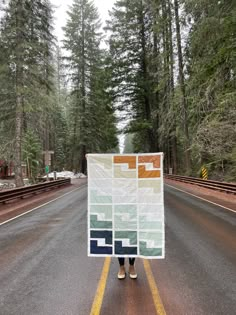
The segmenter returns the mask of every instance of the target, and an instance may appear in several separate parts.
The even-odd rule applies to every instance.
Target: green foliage
[[[85,172],[86,166],[86,152],[118,152],[117,130],[120,122],[127,123],[122,132],[127,133],[125,141],[125,152],[142,152],[165,151],[165,168],[173,167],[174,172],[197,175],[202,165],[207,165],[210,177],[232,181],[236,179],[236,92],[236,44],[235,40],[236,18],[236,2],[232,0],[211,1],[207,0],[128,0],[117,0],[111,12],[106,28],[109,32],[109,51],[102,50],[99,45],[103,37],[100,28],[100,19],[93,2],[89,0],[75,0],[69,9],[63,46],[66,52],[63,58],[58,47],[54,51],[52,31],[52,11],[49,0],[11,0],[6,5],[6,10],[2,17],[0,30],[0,158],[7,161],[15,159],[19,167],[21,155],[28,161],[30,177],[34,177],[37,171],[36,161],[40,161],[39,150],[54,150],[54,168],[60,170],[65,167]],[[185,164],[188,159],[192,164],[191,169]],[[21,144],[25,154],[20,152]],[[187,157],[183,163],[183,156]]]
[[[106,66],[106,53],[99,47],[102,37],[99,31],[100,27],[100,22],[97,10],[91,1],[85,0],[75,0],[70,8],[67,23],[64,29],[65,33],[64,47],[69,54],[64,59],[71,88],[70,95],[70,99],[69,120],[70,124],[69,137],[69,158],[71,167],[85,173],[85,156],[86,152],[108,152],[112,150],[117,146],[116,123],[111,96],[108,90],[108,83],[110,79],[110,73]]]
[[[152,79],[149,70],[152,59],[149,57],[151,46],[150,40],[152,35],[150,19],[149,20],[150,11],[141,0],[123,1],[117,0],[110,16],[110,20],[107,24],[106,30],[110,30],[109,45],[110,47],[111,61],[110,65],[113,78],[111,82],[115,103],[115,107],[121,112],[121,116],[123,116],[130,121],[126,131],[131,132],[137,132],[140,136],[140,145],[144,143],[143,150],[147,152],[155,150],[157,146],[157,142],[155,138],[155,117],[151,115],[152,109],[156,109],[156,105],[153,99],[155,93],[152,87]],[[138,126],[142,126],[142,130],[137,130]],[[123,115],[123,113],[128,113],[128,115]],[[143,125],[148,125],[147,129]]]
[[[3,136],[10,142],[14,142],[14,150],[11,154],[14,160],[16,180],[17,187],[22,185],[21,160],[22,135],[28,131],[34,128],[35,132],[41,139],[42,144],[46,142],[44,134],[48,124],[48,117],[53,106],[53,87],[52,46],[53,42],[52,29],[52,12],[50,3],[46,0],[41,0],[37,1],[31,0],[11,0],[8,4],[2,20],[0,31],[0,65],[1,69],[0,74],[0,107],[1,105],[0,117],[9,128]],[[12,134],[4,136],[10,128]]]
[[[154,0],[142,1],[137,0],[127,1],[117,0],[112,11],[106,29],[110,31],[109,43],[110,47],[112,79],[111,83],[116,109],[120,111],[120,116],[125,117],[127,125],[124,131],[133,134],[133,150],[137,152],[161,149],[165,152],[165,163],[176,171],[186,173],[187,165],[183,161],[183,156],[193,162],[192,168],[188,172],[196,174],[203,163],[210,165],[214,175],[218,172],[224,174],[225,178],[231,178],[227,172],[235,173],[234,168],[235,124],[236,51],[235,40],[236,18],[236,1],[211,1],[207,0],[175,1]],[[234,166],[231,170],[227,165]],[[173,58],[177,51],[177,58]]]
[[[25,162],[27,171],[27,175],[29,179],[33,182],[34,182],[37,176],[40,169],[40,166],[42,162],[41,159],[42,153],[42,149],[41,144],[39,139],[33,130],[28,130],[23,139],[22,144],[23,161]]]
[[[52,139],[51,147],[54,149],[53,162],[53,164],[54,170],[59,171],[63,170],[67,164],[67,155],[68,145],[67,140],[68,142],[68,137],[67,133],[68,131],[68,127],[66,119],[65,114],[61,108],[59,104],[57,107],[56,105],[52,116],[52,122],[53,130],[51,130],[51,131],[54,136]]]
[[[221,174],[220,178],[231,178],[230,173],[235,174],[235,165],[232,161],[233,154],[236,144],[236,136],[235,132],[236,128],[235,105],[236,97],[235,90],[236,84],[235,77],[236,67],[234,30],[236,27],[236,5],[234,1],[219,1],[214,3],[205,0],[204,5],[200,7],[198,1],[190,1],[186,7],[187,12],[192,18],[190,31],[186,49],[188,58],[187,62],[188,75],[187,90],[190,106],[191,115],[192,135],[194,151],[197,156],[199,156],[199,161],[209,163],[216,177]]]

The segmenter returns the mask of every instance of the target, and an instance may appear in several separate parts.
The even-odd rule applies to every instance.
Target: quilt
[[[126,257],[161,258],[165,258],[165,237],[164,214],[163,177],[163,153],[154,153],[150,154],[87,154],[88,170],[88,256],[105,256]]]

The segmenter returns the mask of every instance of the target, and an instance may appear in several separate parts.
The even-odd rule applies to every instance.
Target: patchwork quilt
[[[151,258],[164,258],[165,254],[165,238],[163,188],[163,153],[153,153],[151,154],[129,154],[125,155],[109,154],[87,154],[88,170],[88,256],[94,256],[136,257]]]

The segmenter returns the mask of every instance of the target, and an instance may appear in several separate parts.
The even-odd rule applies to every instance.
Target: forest
[[[68,8],[66,24],[63,28],[64,38],[60,43],[54,31],[54,8],[49,0],[0,0],[0,160],[14,164],[16,186],[23,186],[22,165],[26,165],[27,175],[33,182],[40,175],[44,175],[45,161],[43,153],[49,151],[53,152],[51,169],[60,171],[64,169],[86,173],[86,153],[109,153],[164,152],[165,173],[171,169],[174,174],[199,177],[202,165],[207,168],[211,179],[236,182],[236,0],[116,0],[104,28],[97,10],[92,0],[75,0]],[[119,140],[121,136],[125,137],[123,152],[120,152]]]

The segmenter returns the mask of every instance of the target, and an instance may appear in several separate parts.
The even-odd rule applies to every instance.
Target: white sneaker
[[[120,279],[125,279],[126,275],[125,268],[124,266],[120,266],[120,268],[117,276],[119,280]]]
[[[129,268],[129,277],[132,279],[136,279],[137,277],[137,275],[134,265],[130,265]]]

